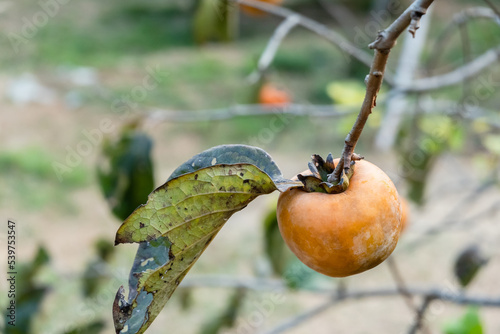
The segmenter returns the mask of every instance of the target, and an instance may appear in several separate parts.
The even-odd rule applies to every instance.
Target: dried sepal
[[[330,174],[335,170],[335,166],[333,157],[332,153],[329,153],[326,160],[325,164],[325,168],[326,168],[328,172],[329,170],[328,174]]]
[[[303,189],[308,192],[315,192],[328,193],[322,185],[323,181],[320,179],[316,177],[311,175],[307,175],[305,176],[301,174],[298,174],[297,177],[303,184]]]
[[[312,174],[316,177],[320,179],[322,179],[319,171],[315,165],[314,163],[310,162],[308,163],[308,167]]]
[[[333,194],[337,194],[345,191],[349,185],[349,181],[353,174],[355,162],[351,161],[350,167],[346,174],[343,171],[339,182],[332,182],[334,167],[333,158],[330,153],[326,162],[318,155],[312,155],[312,161],[308,165],[312,175],[303,175],[301,174],[297,175],[298,179],[302,182],[304,190],[308,192],[316,192]]]

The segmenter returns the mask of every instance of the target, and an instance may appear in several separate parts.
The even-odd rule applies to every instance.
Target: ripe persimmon
[[[292,188],[280,194],[277,209],[278,224],[284,241],[296,256],[309,267],[325,275],[335,277],[344,277],[363,272],[376,266],[385,260],[395,249],[401,230],[401,206],[398,192],[389,177],[375,165],[363,160],[357,162],[348,187],[345,191],[337,194],[329,194],[317,192],[307,192],[300,188]]]
[[[290,103],[291,99],[287,92],[283,90],[277,88],[271,84],[267,83],[260,88],[258,96],[258,103],[266,105],[277,105]]]
[[[409,203],[408,202],[404,197],[400,197],[401,207],[402,207],[401,224],[402,225],[401,230],[402,232],[405,231],[408,226],[409,207]]]
[[[267,13],[261,10],[247,5],[241,4],[240,6],[241,10],[247,14],[254,16],[261,16],[266,14]],[[280,4],[284,1],[282,0],[257,0],[259,1],[268,3],[274,5],[282,5]]]

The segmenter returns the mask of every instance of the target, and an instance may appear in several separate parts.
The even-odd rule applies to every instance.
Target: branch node
[[[396,39],[390,38],[386,30],[381,30],[383,31],[379,31],[376,40],[370,44],[369,43],[369,48],[378,50],[380,52],[385,53],[389,53],[392,48],[396,45]]]
[[[353,153],[351,157],[351,160],[354,161],[359,161],[364,159],[365,157],[360,155],[356,153]]]
[[[413,38],[415,38],[416,31],[420,28],[420,21],[422,17],[426,13],[426,9],[422,7],[418,7],[412,11],[410,15],[411,20],[408,31],[409,31]]]

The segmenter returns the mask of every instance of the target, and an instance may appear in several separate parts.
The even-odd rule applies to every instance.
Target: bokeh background
[[[113,333],[111,306],[118,287],[126,284],[136,245],[112,246],[118,225],[153,188],[162,184],[179,164],[211,146],[233,143],[257,145],[270,153],[286,177],[305,170],[311,153],[340,155],[345,136],[353,124],[364,93],[363,81],[369,68],[313,32],[297,27],[284,39],[266,72],[255,75],[259,58],[282,18],[270,15],[252,15],[229,3],[224,11],[217,0],[12,1],[0,1],[1,52],[0,57],[0,214],[2,218],[0,267],[6,272],[7,219],[16,222],[17,292],[17,328],[8,333]],[[385,85],[356,150],[386,171],[409,203],[410,219],[392,259],[408,287],[432,288],[456,296],[463,294],[491,298],[500,296],[499,221],[500,93],[500,20],[488,3],[478,0],[438,1],[423,23],[428,25],[421,42],[406,47],[406,33],[395,48],[387,66],[398,84]],[[269,332],[300,333],[407,333],[416,315],[399,295],[330,303],[314,316],[281,332],[278,326],[329,301],[327,293],[316,293],[314,289],[378,290],[397,286],[386,262],[368,272],[342,280],[323,277],[304,268],[285,251],[272,222],[277,193],[257,199],[243,211],[233,216],[198,262],[147,333],[264,333]],[[281,5],[330,27],[369,55],[368,43],[409,5],[409,1],[286,0]],[[426,311],[426,333],[500,333],[499,306],[473,308],[437,301]],[[488,66],[463,81],[433,90],[403,94],[397,90],[422,78],[449,73],[476,59]],[[464,289],[455,273],[457,256],[476,245],[475,256],[489,260]],[[0,305],[6,309],[8,284],[2,278]],[[290,104],[272,106],[273,99]],[[292,114],[281,111],[300,110]]]

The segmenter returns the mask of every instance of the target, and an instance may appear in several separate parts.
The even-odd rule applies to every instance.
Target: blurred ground
[[[83,300],[79,278],[87,263],[95,258],[94,241],[99,238],[113,240],[119,222],[111,214],[99,190],[94,172],[99,153],[98,145],[92,146],[88,154],[60,181],[51,164],[55,161],[64,163],[70,149],[75,150],[85,137],[83,132],[99,129],[102,119],[109,119],[114,135],[126,119],[152,106],[173,110],[192,110],[217,108],[247,101],[250,89],[245,81],[277,20],[265,20],[255,30],[243,28],[241,43],[224,45],[193,46],[181,18],[170,28],[161,25],[165,17],[172,19],[176,12],[158,11],[131,1],[120,10],[92,1],[69,4],[15,55],[3,39],[9,51],[2,58],[0,81],[0,148],[1,162],[0,216],[18,223],[18,260],[28,262],[40,244],[46,246],[51,256],[50,266],[44,269],[38,280],[54,287],[35,322],[36,334],[58,334],[78,323],[105,316],[107,334],[112,332],[111,305],[117,288],[126,282],[136,246],[120,245],[111,266],[112,276],[92,299]],[[498,251],[499,191],[497,185],[471,197],[485,178],[469,171],[475,168],[466,155],[451,153],[441,156],[430,177],[426,203],[422,208],[412,205],[410,226],[394,255],[409,285],[459,288],[452,275],[452,262],[460,250],[474,242],[482,244],[494,257],[468,289],[468,293],[486,296],[500,296],[497,279],[500,274]],[[275,62],[271,79],[292,92],[295,101],[317,104],[331,102],[324,87],[335,78],[363,79],[366,69],[358,64],[348,63],[332,46],[300,30],[286,40]],[[155,139],[154,156],[157,184],[161,184],[179,164],[206,148],[223,143],[245,143],[259,136],[261,129],[269,127],[271,116],[258,119],[246,118],[198,124],[163,123],[150,126],[147,131]],[[187,277],[201,274],[251,276],[260,274],[263,260],[261,222],[276,195],[255,200],[245,211],[234,215]],[[273,157],[285,175],[291,176],[304,169],[311,153],[339,153],[345,134],[353,122],[352,116],[341,119],[319,119],[300,117],[291,120],[282,130],[259,142]],[[345,302],[294,329],[289,333],[405,333],[413,318],[400,297]],[[223,309],[229,294],[226,290],[200,288],[196,293],[194,305],[188,312],[181,309],[179,297],[175,295],[151,327],[149,333],[161,333],[174,330],[180,333],[196,333],[204,323]],[[287,318],[323,302],[326,297],[302,293],[289,293],[254,332],[271,328]],[[383,155],[372,150],[369,144],[381,118],[374,113],[358,151],[386,171],[404,193],[406,186],[398,170],[398,161],[393,154]],[[127,109],[127,116],[112,107],[143,82],[150,68],[161,68],[161,83],[136,107]],[[386,263],[373,270],[346,280],[347,288],[393,287]],[[2,13],[2,30],[19,31],[23,25],[17,18],[31,15],[40,9],[34,4],[4,2],[10,4],[9,14]],[[436,334],[446,320],[462,314],[463,308],[441,303],[429,311],[429,324]],[[415,248],[407,246],[429,228],[444,221],[463,222],[456,230],[450,228]],[[482,308],[480,312],[486,333],[500,333],[499,309]],[[262,301],[270,298],[269,294],[251,293],[238,323],[246,322]],[[16,99],[16,89],[31,92],[32,100]],[[152,12],[159,16],[153,22],[143,19]],[[5,294],[6,282],[1,279],[1,295]],[[451,89],[443,93],[452,96],[459,89]],[[6,229],[2,226],[0,234],[3,244]],[[258,25],[246,18],[244,26]],[[1,256],[0,267],[5,268],[6,258]],[[484,45],[491,45],[492,39],[484,38]],[[493,105],[499,101],[494,98],[486,102]],[[327,284],[336,285],[338,280],[330,279]],[[145,39],[159,31],[157,38]],[[76,19],[84,12],[89,17]],[[240,333],[233,329],[226,333]]]

